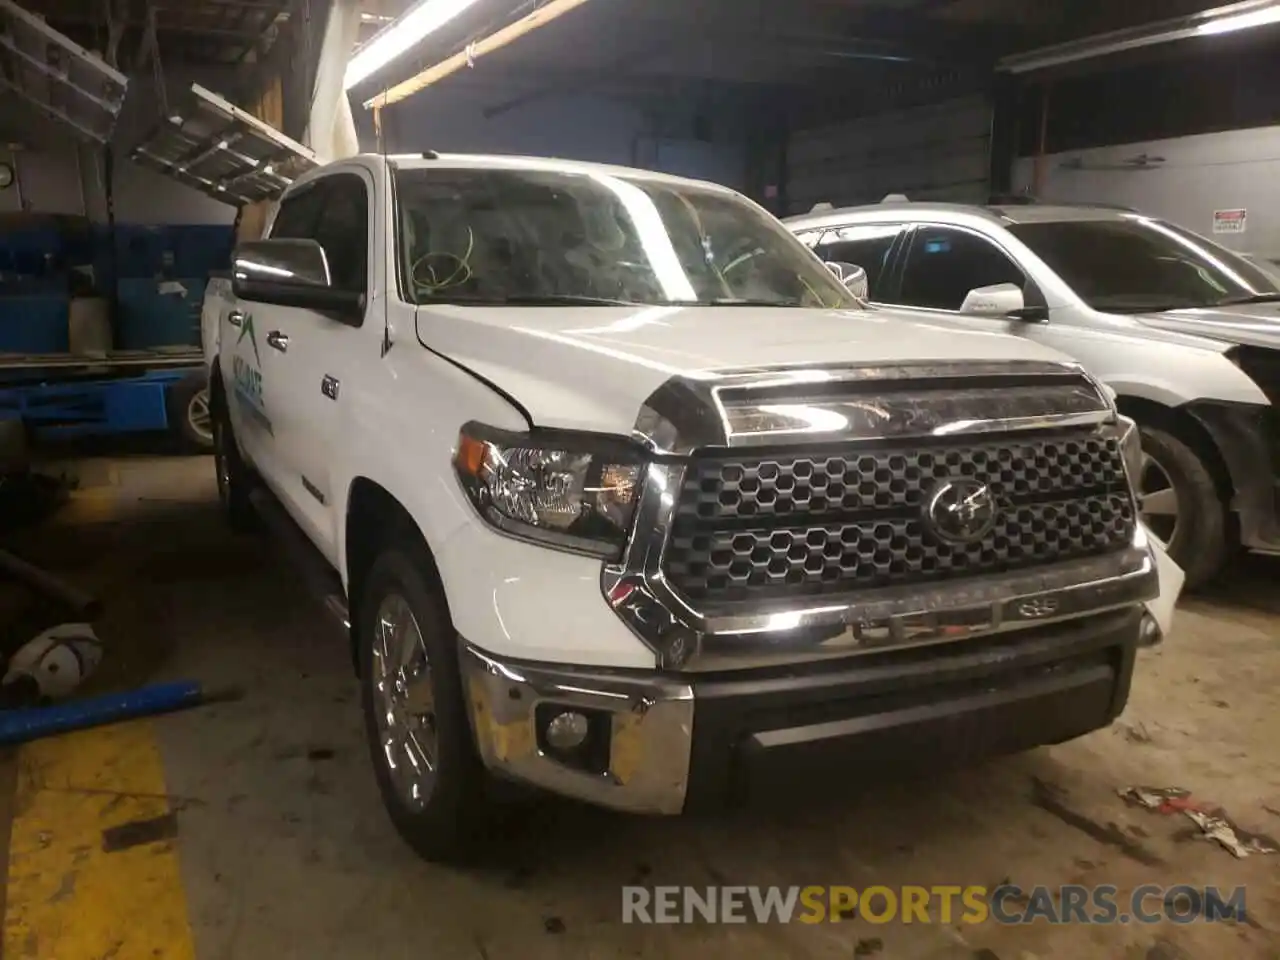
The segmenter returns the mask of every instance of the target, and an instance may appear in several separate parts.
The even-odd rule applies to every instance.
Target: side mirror
[[[966,296],[960,308],[961,314],[998,317],[1016,316],[1024,312],[1027,306],[1023,290],[1014,283],[1003,283],[971,289]]]
[[[850,291],[857,298],[864,301],[869,299],[869,286],[868,279],[865,269],[857,265],[843,262],[830,261],[826,264],[831,271]]]
[[[358,324],[363,319],[364,295],[335,288],[332,284],[329,266],[323,249],[316,241],[308,239],[269,239],[243,243],[236,247],[232,260],[232,291],[238,299],[314,310],[328,315],[341,322]]]

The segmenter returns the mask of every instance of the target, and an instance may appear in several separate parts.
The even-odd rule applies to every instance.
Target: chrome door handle
[[[270,331],[265,338],[268,345],[281,352],[287,352],[289,341],[289,337],[285,334],[278,331]]]
[[[240,327],[247,318],[246,314],[239,310],[232,310],[227,315],[227,320],[229,324],[236,327]]]

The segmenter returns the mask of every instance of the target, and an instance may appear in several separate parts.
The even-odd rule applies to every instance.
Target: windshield
[[[399,170],[396,175],[400,259],[404,287],[414,303],[517,304],[678,304],[855,307],[857,301],[812,253],[768,215],[730,193],[639,177],[518,169],[441,169]]]
[[[1280,286],[1275,277],[1237,254],[1177,226],[1144,217],[1134,216],[1116,220],[1046,222],[1011,225],[1008,229],[1059,274],[1089,306],[1103,311],[1132,312],[1208,307],[1280,299]]]

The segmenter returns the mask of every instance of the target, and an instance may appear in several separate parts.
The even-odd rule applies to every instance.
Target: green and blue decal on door
[[[249,315],[244,318],[236,344],[236,351],[233,357],[233,378],[237,395],[243,403],[245,412],[269,434],[273,433],[271,421],[265,410],[262,387],[261,359],[257,343],[253,317]],[[240,349],[241,345],[247,337],[252,348],[253,364],[245,359]]]

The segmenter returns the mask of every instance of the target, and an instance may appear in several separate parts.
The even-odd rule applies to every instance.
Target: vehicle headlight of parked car
[[[615,559],[620,556],[631,527],[643,469],[642,457],[629,443],[619,438],[554,431],[515,434],[472,423],[463,428],[456,447],[454,465],[463,487],[483,519],[504,533],[562,549]]]

